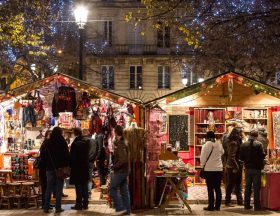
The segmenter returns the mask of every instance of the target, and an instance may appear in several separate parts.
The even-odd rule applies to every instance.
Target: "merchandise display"
[[[46,131],[58,126],[63,129],[64,135],[69,147],[74,138],[73,128],[79,127],[88,131],[93,136],[100,127],[104,132],[104,137],[103,144],[104,148],[108,149],[108,153],[112,151],[113,127],[118,124],[125,128],[130,127],[132,119],[136,125],[139,119],[135,119],[134,108],[138,105],[135,102],[90,85],[87,83],[65,75],[59,74],[56,74],[31,84],[20,87],[12,92],[0,95],[0,133],[1,165],[0,169],[5,170],[11,170],[13,180],[17,181],[28,180],[34,180],[33,163],[39,152],[38,151],[45,138],[44,135]],[[132,140],[139,139],[141,144],[137,145],[144,149],[143,141],[140,135],[134,136]],[[143,162],[144,156],[142,155],[138,160]],[[142,164],[142,170],[144,170],[144,164]],[[96,128],[97,124],[101,126]],[[134,153],[135,159],[137,153]],[[134,148],[133,144],[130,148]],[[135,152],[139,150],[135,148]]]

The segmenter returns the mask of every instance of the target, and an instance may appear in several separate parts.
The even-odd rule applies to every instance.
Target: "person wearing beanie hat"
[[[259,134],[257,140],[262,143],[263,147],[263,149],[266,156],[267,153],[267,149],[269,141],[267,137],[267,132],[264,128],[260,128],[262,129],[259,129]]]
[[[262,143],[257,140],[258,136],[258,131],[256,130],[252,130],[249,135],[249,140],[241,145],[240,154],[240,158],[243,162],[244,160],[245,170],[245,185],[244,208],[247,209],[251,209],[252,207],[250,204],[250,199],[252,191],[252,187],[254,191],[254,211],[261,210],[260,201],[261,176],[261,170],[263,169],[264,163],[265,154],[264,153]]]

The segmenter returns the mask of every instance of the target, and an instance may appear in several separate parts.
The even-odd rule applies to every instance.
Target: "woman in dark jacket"
[[[41,159],[39,166],[39,180],[41,185],[42,193],[42,208],[44,207],[45,199],[45,194],[47,186],[47,182],[46,169],[46,165]],[[45,151],[46,143],[46,142],[50,137],[51,131],[49,130],[47,130],[45,134],[45,138],[41,146],[39,151],[41,155],[41,152]],[[41,156],[42,155],[38,156],[41,157]],[[50,207],[51,209],[51,206]]]
[[[58,127],[55,127],[52,132],[49,140],[46,141],[46,146],[45,150],[41,152],[42,157],[46,164],[47,186],[45,197],[44,212],[48,213],[49,211],[51,195],[55,186],[56,192],[56,204],[55,202],[56,213],[64,211],[61,207],[61,202],[63,186],[64,180],[58,178],[56,174],[57,169],[69,166],[69,153],[67,144],[62,134],[62,129]]]
[[[70,180],[70,184],[74,184],[75,185],[76,195],[76,202],[75,206],[71,207],[71,209],[80,210],[82,210],[82,208],[87,209],[88,207],[88,182],[90,178],[89,173],[89,143],[86,138],[82,136],[82,132],[80,128],[75,128],[74,130],[74,134],[76,137],[71,146],[70,153],[70,165],[71,169]]]
[[[240,147],[242,143],[242,133],[241,128],[234,127],[228,138],[227,158],[226,165],[226,175],[227,181],[226,190],[225,205],[229,207],[232,206],[231,201],[231,195],[234,188],[235,188],[235,192],[237,199],[237,204],[239,205],[243,205],[242,188],[241,184],[242,180],[242,171],[243,165],[241,161],[240,160]]]

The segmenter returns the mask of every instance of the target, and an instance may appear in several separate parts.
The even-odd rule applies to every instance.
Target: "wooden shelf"
[[[199,151],[201,151],[201,149],[205,142],[205,135],[207,134],[206,129],[210,124],[209,125],[208,116],[209,112],[212,112],[214,118],[216,122],[213,125],[218,132],[214,133],[219,137],[224,134],[226,129],[225,118],[225,108],[216,108],[212,107],[208,108],[206,107],[204,108],[194,108],[194,149],[195,147],[194,155],[194,159],[195,163],[200,164],[200,155]],[[200,166],[194,165],[195,169],[200,170],[203,168],[199,165]],[[198,147],[198,149],[195,148]]]
[[[243,120],[267,120],[267,118],[243,118]]]
[[[195,123],[198,125],[209,125],[209,123]],[[215,123],[215,125],[224,125],[224,123]]]
[[[206,135],[208,133],[194,133],[197,135]],[[215,135],[218,135],[223,134],[225,133],[215,133]]]

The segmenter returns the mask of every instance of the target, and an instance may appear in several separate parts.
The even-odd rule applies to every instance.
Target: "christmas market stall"
[[[274,172],[279,169],[279,163],[277,154],[274,149],[279,149],[280,145],[279,133],[280,123],[279,119],[280,113],[280,92],[278,88],[255,80],[238,73],[229,72],[217,76],[191,86],[186,87],[182,89],[156,99],[145,104],[147,111],[146,115],[147,117],[146,127],[149,132],[149,137],[147,141],[147,148],[148,152],[147,161],[147,192],[150,196],[150,204],[157,203],[153,198],[159,196],[158,191],[154,190],[154,183],[157,176],[170,172],[170,168],[161,169],[160,154],[170,148],[173,153],[177,154],[180,160],[184,162],[186,171],[189,175],[187,182],[188,186],[197,184],[204,185],[204,180],[199,177],[199,172],[202,168],[200,164],[200,155],[201,149],[205,141],[206,132],[210,130],[214,131],[218,140],[220,140],[229,127],[241,126],[246,136],[253,129],[262,131],[262,135],[267,136],[269,141],[268,144],[263,144],[270,158],[271,165],[265,170],[268,172]],[[171,170],[175,170],[174,175],[180,174],[180,167],[173,164]],[[193,178],[191,174],[195,173]]]
[[[141,129],[143,116],[142,106],[138,102],[99,88],[91,85],[91,84],[63,74],[56,73],[43,79],[14,89],[0,96],[0,148],[1,152],[0,157],[0,169],[1,181],[5,182],[10,181],[33,181],[38,179],[34,170],[33,163],[44,137],[46,131],[58,126],[63,129],[65,138],[70,146],[74,138],[73,128],[79,127],[88,133],[88,135],[93,135],[98,133],[96,125],[98,123],[102,128],[104,135],[103,144],[108,152],[112,152],[113,126],[120,125],[124,128],[129,139],[129,146],[133,154],[131,169],[135,179],[131,177],[131,184],[132,194],[136,191],[140,193],[137,198],[134,194],[132,204],[138,206],[145,202],[139,186],[145,188],[143,169],[145,161],[143,154],[145,152],[144,145],[145,140],[141,137],[144,129]],[[142,200],[140,203],[138,199]]]

